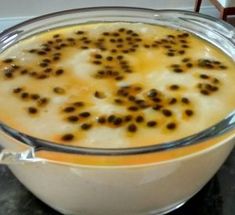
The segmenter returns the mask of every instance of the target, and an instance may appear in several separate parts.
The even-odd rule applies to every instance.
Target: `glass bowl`
[[[234,147],[234,141],[235,113],[230,113],[227,117],[215,125],[201,132],[176,141],[142,147],[119,149],[105,149],[78,147],[58,144],[27,135],[8,126],[1,121],[0,126],[0,163],[7,164],[16,177],[33,193],[40,199],[53,208],[65,214],[96,214],[131,215],[164,214],[177,208],[183,204],[196,193],[210,180],[220,167]],[[154,10],[138,8],[110,7],[90,8],[69,10],[46,15],[31,19],[6,30],[0,34],[0,53],[20,41],[33,35],[56,28],[85,23],[108,22],[140,22],[168,26],[190,32],[212,43],[233,59],[235,59],[235,31],[233,27],[223,21],[207,16],[186,11],[172,10]]]

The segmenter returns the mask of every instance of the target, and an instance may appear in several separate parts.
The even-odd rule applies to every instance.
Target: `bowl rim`
[[[98,148],[75,146],[65,144],[61,144],[54,142],[42,139],[26,134],[15,129],[7,125],[0,121],[0,130],[8,135],[21,142],[35,149],[35,151],[43,150],[56,152],[60,152],[72,154],[99,155],[112,156],[133,155],[150,153],[167,151],[181,148],[182,147],[198,144],[202,143],[208,140],[222,135],[234,129],[235,127],[235,110],[230,113],[230,114],[220,121],[212,126],[199,132],[189,136],[179,139],[172,141],[147,146],[124,148]],[[223,21],[213,17],[207,15],[195,13],[190,11],[182,10],[175,10],[169,9],[157,10],[144,8],[132,7],[90,7],[86,8],[82,8],[66,10],[55,12],[40,16],[24,21],[5,30],[0,33],[0,43],[2,38],[3,38],[7,35],[17,30],[30,24],[50,18],[77,13],[92,12],[97,11],[126,10],[124,11],[144,12],[152,14],[167,13],[183,14],[192,17],[197,17],[214,22],[218,23],[227,29],[232,30],[235,36],[235,29],[229,24]]]

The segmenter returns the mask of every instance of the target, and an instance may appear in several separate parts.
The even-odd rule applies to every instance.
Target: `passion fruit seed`
[[[166,128],[170,130],[174,130],[176,127],[177,126],[176,123],[172,122],[170,124],[169,122],[166,126]]]
[[[132,133],[136,132],[137,130],[137,126],[134,124],[130,124],[129,126],[128,124],[127,130]]]
[[[74,139],[74,135],[70,133],[66,134],[64,134],[61,138],[62,141],[72,141]]]
[[[28,109],[28,113],[32,114],[36,114],[38,112],[37,108],[33,107],[29,107]]]
[[[92,126],[92,124],[86,123],[85,123],[81,125],[81,129],[84,130],[89,130]]]

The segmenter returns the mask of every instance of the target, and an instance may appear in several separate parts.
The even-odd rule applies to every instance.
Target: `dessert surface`
[[[89,147],[108,148],[121,148],[151,145],[179,139],[198,132],[220,121],[235,108],[235,67],[234,62],[221,51],[207,42],[189,33],[170,28],[139,23],[97,23],[69,27],[53,30],[36,35],[17,43],[0,54],[0,121],[18,130],[36,137],[65,144]]]

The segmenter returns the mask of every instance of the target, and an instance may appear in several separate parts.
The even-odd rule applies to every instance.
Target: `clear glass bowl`
[[[217,124],[204,131],[176,141],[143,147],[120,149],[106,149],[77,147],[58,144],[27,135],[8,127],[4,122],[0,122],[0,150],[0,163],[8,164],[11,170],[24,185],[43,201],[60,212],[67,214],[120,214],[124,215],[153,214],[163,214],[180,206],[203,187],[209,179],[215,174],[233,148],[234,142],[235,113],[233,112]],[[0,52],[26,38],[44,31],[56,28],[84,23],[107,22],[135,22],[148,23],[173,27],[190,32],[212,43],[233,59],[235,59],[235,31],[233,27],[223,21],[207,16],[185,11],[169,10],[154,10],[135,8],[125,8],[119,7],[105,8],[96,8],[77,9],[59,12],[35,18],[22,23],[8,29],[0,34]]]

